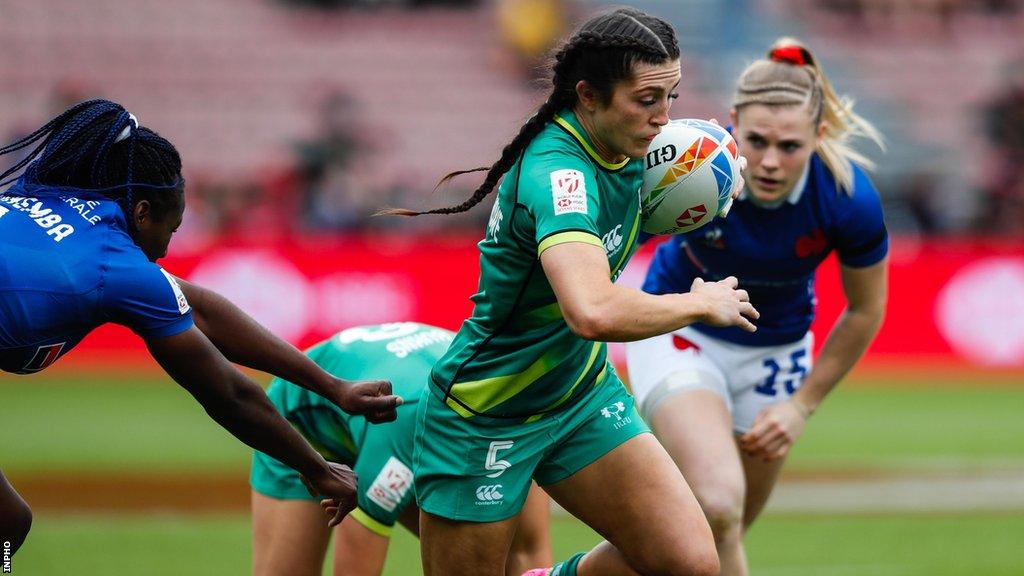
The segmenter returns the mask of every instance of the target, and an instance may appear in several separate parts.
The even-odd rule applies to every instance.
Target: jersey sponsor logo
[[[503,487],[502,483],[492,485],[483,485],[478,487],[475,492],[477,501],[476,505],[490,505],[501,504],[504,496],[500,491]]]
[[[821,229],[814,229],[813,231],[797,239],[795,246],[795,253],[800,258],[806,258],[822,254],[828,247],[828,241]]]
[[[368,498],[383,509],[392,513],[400,504],[412,486],[413,480],[413,474],[410,468],[392,455],[388,460],[366,492]]]
[[[564,169],[551,172],[550,177],[555,216],[570,213],[576,213],[587,214],[588,210],[584,175],[581,171],[572,169]]]
[[[174,293],[179,312],[179,313],[184,314],[190,310],[190,306],[178,283],[174,277],[161,268],[160,270],[168,281]]]
[[[39,346],[31,359],[19,372],[22,374],[34,373],[42,370],[53,364],[60,356],[66,342]]]
[[[4,216],[5,214],[9,213],[10,210],[8,208],[0,206],[0,217]]]
[[[620,401],[609,406],[605,407],[600,410],[600,413],[604,418],[609,419],[614,418],[613,428],[617,430],[632,422],[631,416],[624,416],[623,414],[626,410],[624,402]]]

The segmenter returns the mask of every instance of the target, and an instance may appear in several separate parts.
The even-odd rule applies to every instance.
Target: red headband
[[[809,65],[813,65],[814,61],[809,51],[802,47],[790,45],[788,46],[782,46],[774,49],[769,52],[768,56],[770,60],[777,62],[800,66]]]

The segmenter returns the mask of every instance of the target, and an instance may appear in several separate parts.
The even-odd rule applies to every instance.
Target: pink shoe
[[[551,568],[540,568],[536,569],[532,569],[522,574],[522,576],[547,576],[550,574]]]

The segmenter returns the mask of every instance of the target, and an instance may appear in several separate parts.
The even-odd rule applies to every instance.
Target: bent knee
[[[680,555],[665,557],[657,561],[634,567],[643,576],[717,576],[720,571],[719,557],[714,547],[710,546],[698,551],[692,551],[684,556]]]
[[[679,545],[666,547],[637,559],[639,562],[629,562],[635,571],[645,576],[714,576],[719,574],[720,568],[719,559],[715,544],[710,535],[693,535]]]
[[[737,537],[742,533],[743,509],[743,499],[742,494],[735,494],[728,491],[720,491],[713,494],[704,495],[701,499],[701,507],[714,535],[716,541]]]

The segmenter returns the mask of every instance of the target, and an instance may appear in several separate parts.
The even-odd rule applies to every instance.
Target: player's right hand
[[[357,499],[357,475],[350,467],[328,461],[328,467],[319,478],[303,477],[303,482],[312,495],[320,495],[325,497],[320,504],[331,517],[327,525],[333,527],[340,523],[346,515],[356,507]]]
[[[689,289],[692,294],[702,297],[705,301],[707,306],[702,322],[714,326],[720,327],[737,326],[749,332],[756,332],[756,327],[751,321],[759,318],[759,313],[749,301],[749,296],[746,290],[737,290],[738,281],[733,275],[716,282],[706,282],[700,278],[696,278]]]
[[[372,381],[350,382],[338,380],[341,391],[337,404],[347,413],[355,415],[363,415],[370,423],[377,423],[394,421],[397,417],[396,408],[404,402],[402,398],[392,394],[392,384],[388,381]]]

